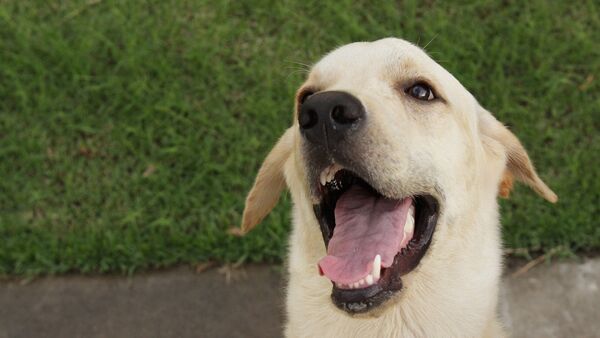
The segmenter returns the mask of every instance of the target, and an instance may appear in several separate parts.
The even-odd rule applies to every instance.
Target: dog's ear
[[[539,178],[526,151],[516,136],[512,133],[489,112],[481,107],[479,114],[479,128],[482,135],[498,143],[504,150],[506,157],[506,167],[499,188],[499,193],[501,197],[508,197],[513,185],[513,179],[523,182],[534,190],[539,195],[550,202],[555,203],[558,199],[557,195]]]
[[[277,203],[282,192],[285,187],[285,180],[283,170],[284,165],[291,153],[293,145],[293,130],[289,127],[278,141],[267,156],[257,174],[254,184],[247,197],[241,225],[241,231],[243,235],[248,232],[264,219]]]

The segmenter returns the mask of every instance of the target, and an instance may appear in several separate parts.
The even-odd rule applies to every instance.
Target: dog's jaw
[[[477,336],[487,327],[497,327],[495,312],[500,274],[501,256],[496,191],[492,184],[495,171],[487,171],[488,176],[479,178],[483,188],[472,193],[469,199],[460,203],[447,202],[441,211],[430,249],[415,270],[403,277],[404,289],[372,312],[352,316],[336,307],[330,299],[331,283],[317,273],[316,264],[326,253],[318,222],[314,215],[309,191],[302,165],[295,161],[303,158],[299,156],[287,162],[285,168],[286,180],[292,194],[293,204],[293,225],[290,240],[288,264],[289,278],[286,302],[287,315],[286,336],[351,336],[363,331],[376,336],[445,336],[449,334]],[[458,235],[459,229],[467,229],[469,234],[459,242],[447,238]],[[473,203],[467,208],[461,209],[462,203]]]
[[[334,306],[330,299],[331,283],[316,273],[315,264],[325,252],[317,221],[312,217],[310,204],[294,195],[294,225],[290,239],[288,295],[286,301],[287,315],[286,336],[351,336],[359,332],[368,332],[374,336],[436,336],[457,335],[478,336],[490,322],[495,322],[495,311],[500,273],[500,256],[498,222],[494,212],[485,215],[485,210],[496,210],[496,205],[481,205],[478,209],[483,211],[471,219],[475,226],[494,230],[474,233],[465,244],[470,244],[465,248],[459,248],[451,243],[445,243],[437,237],[445,237],[452,224],[447,224],[446,216],[441,214],[438,223],[440,233],[434,235],[429,254],[425,255],[418,267],[403,278],[405,285],[402,291],[378,308],[365,314],[350,315]],[[446,250],[450,250],[454,259],[450,262],[442,253]],[[469,261],[468,255],[481,257],[476,261]],[[459,217],[453,220],[458,224],[466,219]]]

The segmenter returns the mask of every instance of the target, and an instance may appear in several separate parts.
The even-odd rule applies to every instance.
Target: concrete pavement
[[[186,268],[139,274],[129,277],[107,276],[92,277],[72,276],[42,278],[28,283],[17,281],[0,281],[0,337],[252,337],[280,337],[283,312],[281,266],[248,266],[237,270],[213,269],[198,273]],[[514,337],[600,337],[600,258],[546,265],[542,264],[517,277],[511,277],[509,271],[503,280],[500,310],[501,316]]]

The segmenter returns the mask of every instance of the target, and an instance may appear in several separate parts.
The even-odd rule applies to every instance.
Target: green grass
[[[508,247],[542,251],[562,246],[574,252],[600,249],[599,198],[600,111],[600,9],[596,1],[484,1],[449,4],[430,0],[375,4],[370,1],[97,1],[0,1],[0,274],[26,274],[123,271],[203,261],[280,261],[285,254],[289,217],[288,196],[261,225],[245,239],[228,236],[225,229],[239,223],[245,194],[263,157],[291,120],[293,96],[304,76],[300,62],[309,64],[334,47],[353,41],[398,36],[425,45],[432,56],[452,73],[522,139],[544,180],[561,196],[558,205],[551,205],[519,186],[510,200],[502,202],[505,241]]]

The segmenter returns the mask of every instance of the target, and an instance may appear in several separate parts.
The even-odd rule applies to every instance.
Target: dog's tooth
[[[381,257],[379,254],[375,256],[373,264],[372,273],[374,280],[378,280],[380,276],[381,266]]]
[[[332,165],[330,170],[332,173],[332,175],[334,175],[340,170],[344,168],[340,165],[336,163],[335,163],[333,164]]]
[[[359,286],[361,286],[365,284],[365,279],[364,278],[358,281]]]
[[[326,169],[322,171],[320,175],[320,182],[322,186],[325,186],[326,184],[327,173],[327,169]]]
[[[359,282],[355,282],[354,284],[353,282],[353,288],[359,288]]]
[[[415,220],[414,222],[414,217],[409,213],[407,216],[404,228],[405,237],[407,235],[412,235],[414,231],[414,226]]]
[[[329,168],[326,180],[328,184],[330,182],[334,179],[335,175],[335,174],[331,168],[330,166]]]
[[[374,282],[373,275],[370,274],[366,276],[365,279],[367,285],[373,285]]]

